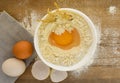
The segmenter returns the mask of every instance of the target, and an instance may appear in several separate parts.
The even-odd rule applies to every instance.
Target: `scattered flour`
[[[95,25],[97,29],[99,34],[98,35],[99,39],[97,40],[101,42],[98,42],[98,47],[95,54],[97,56],[93,58],[95,59],[92,59],[95,61],[91,62],[93,61],[91,60],[90,64],[88,60],[88,65],[87,65],[84,67],[78,69],[74,71],[72,71],[70,72],[72,76],[79,79],[82,74],[82,73],[86,72],[91,64],[92,64],[92,66],[98,65],[99,67],[99,65],[102,66],[114,66],[116,67],[120,65],[120,58],[116,58],[120,56],[120,43],[119,45],[120,41],[120,30],[119,28],[111,27],[101,28],[103,29],[99,28],[101,27],[100,21],[99,23],[94,23],[98,25]],[[101,34],[100,30],[101,31],[103,32]],[[100,36],[102,36],[101,38],[100,40]]]
[[[79,79],[83,72],[84,73],[85,72],[90,68],[88,67],[94,63],[95,56],[96,58],[98,55],[99,50],[98,52],[99,49],[98,46],[92,58],[90,59],[92,60],[87,61],[87,62],[84,66],[79,68],[75,70],[70,72],[70,73],[74,78]]]
[[[29,1],[30,0],[26,0],[22,1],[19,1],[18,5],[21,6],[22,6],[26,5]]]
[[[86,63],[85,66],[82,67],[70,72],[70,73],[74,78],[78,78],[79,79],[81,74],[84,72],[86,72],[88,68],[93,62],[94,59],[90,59],[92,60],[88,61],[87,65]]]
[[[93,64],[94,60],[97,56],[99,51],[99,47],[101,34],[101,23],[100,22],[96,23],[95,28],[96,26],[98,40],[98,44],[95,52],[90,61],[89,59],[86,64],[82,67],[70,72],[70,73],[74,78],[78,78],[79,79],[82,73],[87,71],[90,65]]]
[[[114,47],[113,49],[113,53],[120,56],[120,49],[119,51],[120,47]]]
[[[109,9],[109,13],[113,15],[116,14],[116,8],[117,10],[116,6],[110,6]]]
[[[30,14],[26,11],[27,16],[23,18],[22,23],[21,21],[21,25],[27,29],[33,36],[35,31],[35,30],[39,23],[38,21],[40,16],[40,15],[37,14],[37,12],[33,11],[30,12]]]
[[[119,37],[120,35],[120,30],[118,30],[118,29],[114,27],[115,28],[109,27],[107,29],[106,27],[103,31],[103,34],[101,35],[114,37]]]

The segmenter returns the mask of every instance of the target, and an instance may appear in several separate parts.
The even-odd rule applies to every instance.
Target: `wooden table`
[[[61,83],[120,83],[120,0],[0,0],[0,11],[5,10],[20,22],[22,22],[24,18],[24,17],[28,16],[29,23],[30,25],[32,21],[30,20],[31,18],[30,16],[32,11],[35,11],[39,16],[38,20],[39,19],[40,19],[46,14],[46,10],[49,8],[51,9],[55,9],[54,5],[53,4],[55,1],[62,7],[74,8],[79,10],[83,12],[87,15],[88,15],[95,25],[97,29],[100,29],[101,33],[100,45],[99,43],[98,48],[96,55],[98,56],[95,59],[93,64],[84,72],[77,78],[73,75],[72,75],[70,71],[69,76],[69,77]],[[39,81],[33,78],[31,74],[31,69],[32,63],[27,69],[25,73],[15,82],[18,83],[51,83],[50,78],[47,79],[43,81]],[[31,28],[33,29],[26,28],[28,31],[29,29],[31,33],[34,34],[35,27]]]

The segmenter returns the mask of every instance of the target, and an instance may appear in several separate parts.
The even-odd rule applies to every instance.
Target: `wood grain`
[[[20,22],[22,21],[22,20],[25,16],[29,16],[29,15],[33,9],[35,11],[40,15],[40,18],[39,19],[43,17],[46,13],[46,11],[48,8],[53,9],[55,8],[53,4],[55,1],[62,7],[74,8],[79,10],[88,15],[95,25],[95,26],[101,30],[101,34],[100,43],[98,46],[98,49],[97,56],[93,64],[93,65],[90,66],[87,71],[82,73],[79,78],[75,78],[73,75],[69,74],[69,77],[64,81],[62,83],[85,83],[120,83],[120,0],[8,0],[1,0],[0,3],[0,11],[5,10],[9,13]],[[31,70],[31,66],[29,66],[29,67],[26,71],[16,82],[17,83],[51,83],[50,78],[47,78],[49,79],[43,81],[39,81],[33,78],[30,71]],[[116,10],[114,15],[109,12],[109,10],[111,6],[113,6],[117,9]]]

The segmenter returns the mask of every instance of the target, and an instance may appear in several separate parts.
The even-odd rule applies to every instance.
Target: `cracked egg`
[[[50,44],[55,46],[64,50],[68,50],[75,46],[79,45],[80,43],[80,35],[76,29],[74,27],[73,30],[70,32],[66,30],[63,30],[65,31],[60,34],[54,33],[56,32],[51,32],[49,36],[49,42]]]

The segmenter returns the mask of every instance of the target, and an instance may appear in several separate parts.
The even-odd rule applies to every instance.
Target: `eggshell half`
[[[48,75],[49,77],[50,72],[50,68],[42,62],[39,60],[38,60],[33,64],[32,69],[31,71],[34,78],[38,80],[42,80],[47,79]]]
[[[67,72],[65,71],[52,70],[50,76],[52,82],[60,82],[66,79],[68,76]]]

